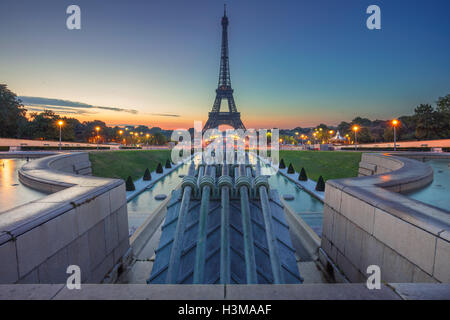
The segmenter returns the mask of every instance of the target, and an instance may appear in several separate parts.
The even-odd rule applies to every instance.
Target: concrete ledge
[[[305,221],[291,210],[289,206],[285,204],[285,200],[281,199],[281,201],[284,207],[285,216],[290,228],[290,233],[292,242],[297,254],[301,260],[306,261],[314,260],[312,261],[318,260],[318,251],[320,247],[320,239],[316,233],[307,225]]]
[[[390,154],[365,153],[362,157],[361,165],[363,170],[374,169],[374,175],[348,179],[330,180],[326,183],[322,248],[333,262],[339,267],[351,282],[365,282],[366,267],[372,264],[380,266],[382,279],[387,282],[450,282],[450,240],[447,235],[450,234],[450,212],[442,210],[402,195],[401,192],[409,191],[420,188],[430,183],[433,178],[433,170],[429,165],[409,158],[426,158],[428,154],[418,153],[400,153],[401,157]],[[439,158],[450,158],[450,155],[440,155]]]
[[[0,159],[19,158],[39,158],[46,157],[52,155],[58,154],[58,152],[52,151],[11,151],[7,152],[0,152]]]
[[[125,285],[116,284],[112,285],[82,285],[80,290],[69,290],[63,285],[0,285],[0,300],[28,299],[57,300],[151,300],[258,300],[372,300],[431,299],[446,300],[450,299],[450,284],[387,284],[378,289],[370,290],[363,284],[313,284],[291,285],[147,285],[143,284]]]
[[[165,215],[167,211],[167,205],[170,201],[172,192],[153,212],[137,230],[133,234],[130,238],[130,243],[132,248],[135,255],[138,256],[147,243],[152,237],[155,233],[165,218]]]
[[[91,168],[87,153],[64,153],[35,160],[23,166],[19,172],[20,181],[30,187],[54,193],[45,197],[4,212],[0,214],[0,260],[10,262],[0,264],[0,283],[59,283],[67,278],[66,270],[69,265],[80,265],[83,282],[99,283],[117,263],[122,263],[122,257],[129,248],[127,212],[125,190],[125,183],[121,180],[80,176],[75,173],[77,167]]]

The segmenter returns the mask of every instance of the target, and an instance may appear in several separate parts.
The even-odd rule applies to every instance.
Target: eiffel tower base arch
[[[228,125],[236,129],[241,129],[245,130],[246,129],[241,119],[239,112],[209,112],[209,116],[207,121],[202,131],[209,129],[213,129],[217,128],[221,125]]]

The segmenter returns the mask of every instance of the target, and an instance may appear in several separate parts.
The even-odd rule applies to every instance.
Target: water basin
[[[431,159],[426,161],[433,169],[434,173],[434,177],[432,183],[424,188],[410,193],[405,194],[409,197],[431,205],[450,212],[450,161],[447,159]]]
[[[0,212],[2,212],[46,196],[46,193],[41,192],[30,188],[20,183],[18,175],[18,171],[23,165],[27,163],[27,159],[0,159]]]

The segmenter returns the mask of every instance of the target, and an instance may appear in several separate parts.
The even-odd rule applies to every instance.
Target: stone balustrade
[[[405,153],[399,155],[366,153],[362,157],[359,170],[360,177],[347,179],[330,180],[326,183],[322,237],[320,255],[320,261],[331,270],[334,264],[352,282],[364,282],[368,276],[366,272],[369,265],[376,265],[380,267],[382,280],[386,282],[450,282],[450,212],[433,207],[400,194],[426,186],[433,180],[433,170],[428,164],[413,160],[411,158],[421,159],[429,157],[450,157],[446,155],[440,155],[425,153]]]
[[[51,194],[40,199],[12,209],[0,214],[0,283],[65,283],[68,276],[65,271],[69,265],[78,265],[81,269],[82,283],[99,283],[103,281],[111,282],[118,270],[130,254],[125,186],[123,180],[92,177],[88,153],[73,153],[50,156],[33,161],[23,166],[19,173],[20,182],[28,186]]]

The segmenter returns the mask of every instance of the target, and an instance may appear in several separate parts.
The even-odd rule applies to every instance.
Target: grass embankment
[[[132,176],[133,181],[143,177],[146,168],[149,168],[150,172],[155,170],[159,162],[164,166],[167,159],[170,159],[171,150],[150,150],[138,151],[134,150],[132,151],[119,151],[93,152],[89,153],[89,158],[91,162],[93,175],[95,176],[113,178],[120,178],[126,180],[128,176]]]
[[[303,166],[306,171],[308,178],[317,181],[321,174],[325,180],[332,179],[355,177],[358,175],[358,169],[361,158],[361,152],[347,152],[325,151],[296,151],[280,150],[280,160],[283,159],[287,168],[291,162],[296,171],[299,172]]]
[[[138,151],[134,150],[132,151],[90,152],[89,156],[92,166],[94,176],[125,179],[130,175],[134,181],[142,177],[147,167],[151,172],[155,170],[160,161],[163,166],[168,158],[170,159],[171,150],[150,150]],[[287,167],[291,162],[297,172],[299,172],[303,166],[309,178],[316,181],[321,174],[325,180],[341,178],[354,177],[358,175],[358,168],[361,157],[361,152],[308,151],[280,151],[280,159],[283,159]]]

